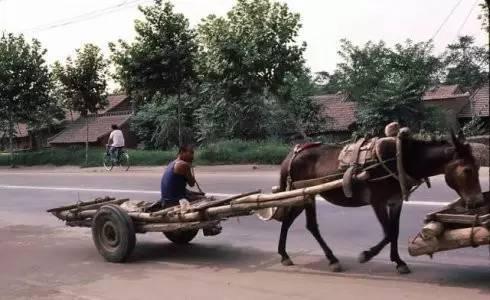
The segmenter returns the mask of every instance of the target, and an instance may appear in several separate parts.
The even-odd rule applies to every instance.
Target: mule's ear
[[[460,129],[458,133],[458,137],[457,135],[458,140],[462,143],[465,143],[466,141],[466,139],[462,130]]]
[[[457,146],[459,142],[458,138],[455,134],[453,129],[450,130],[451,141],[454,146]]]
[[[457,137],[452,129],[451,131],[451,139],[454,146],[456,152],[459,157],[467,157],[471,156],[471,149],[470,145],[466,141],[463,134],[461,132]]]

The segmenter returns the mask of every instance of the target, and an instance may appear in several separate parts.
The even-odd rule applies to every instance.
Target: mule
[[[407,175],[414,179],[419,180],[437,175],[444,174],[447,185],[458,193],[469,207],[484,202],[479,179],[479,167],[472,154],[471,146],[465,141],[463,134],[456,136],[451,131],[451,141],[424,141],[409,137],[402,139],[403,166]],[[399,255],[398,244],[400,217],[402,209],[401,190],[399,182],[393,176],[379,181],[367,181],[358,183],[354,185],[352,198],[346,197],[341,188],[320,193],[321,197],[332,204],[344,207],[360,207],[368,205],[372,206],[374,212],[384,231],[384,238],[370,249],[361,252],[359,262],[363,263],[367,262],[377,255],[386,245],[390,244],[390,260],[396,264],[397,271],[401,274],[410,273],[410,269]],[[323,145],[307,149],[295,156],[290,166],[290,161],[293,156],[293,152],[289,153],[282,163],[280,174],[280,191],[285,191],[287,185],[288,169],[291,181],[297,181],[321,177],[337,172],[339,164],[338,157],[341,150],[340,146]],[[320,245],[330,264],[331,271],[341,271],[341,266],[337,258],[322,237],[318,228],[315,201],[300,207],[290,207],[283,211],[282,222],[278,250],[283,265],[292,265],[293,263],[286,251],[286,243],[288,231],[293,222],[304,210],[306,215],[306,227]],[[396,157],[396,146],[395,142],[389,143],[381,149],[381,159],[387,159]],[[388,173],[381,166],[368,171],[371,178],[382,177]],[[396,174],[396,162],[392,160],[385,165]]]

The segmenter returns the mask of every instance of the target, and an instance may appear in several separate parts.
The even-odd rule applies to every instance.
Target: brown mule
[[[414,179],[419,180],[444,173],[448,186],[455,190],[466,202],[469,207],[484,201],[479,180],[479,168],[472,154],[471,148],[462,135],[457,137],[451,132],[451,142],[441,141],[422,141],[409,137],[402,140],[403,166],[407,175]],[[379,181],[356,183],[353,188],[353,194],[351,198],[346,197],[341,189],[328,191],[320,194],[322,198],[335,205],[346,207],[358,207],[371,205],[384,231],[384,238],[377,244],[368,250],[362,252],[359,258],[360,263],[364,263],[370,260],[380,252],[389,243],[391,247],[390,259],[396,264],[397,271],[401,274],[409,273],[410,269],[400,257],[398,251],[398,242],[400,218],[402,208],[401,191],[399,183],[396,178],[390,177]],[[338,156],[342,149],[340,146],[321,145],[317,147],[308,149],[298,154],[290,153],[282,163],[280,177],[280,191],[286,190],[289,169],[291,181],[296,181],[322,177],[338,171]],[[300,207],[292,207],[285,210],[281,219],[282,223],[278,248],[278,252],[281,256],[281,262],[285,265],[293,265],[292,261],[286,251],[286,242],[288,230],[294,221],[304,210],[306,215],[306,226],[323,250],[330,263],[331,271],[340,271],[341,267],[338,260],[321,236],[318,228],[315,203]],[[395,142],[383,144],[379,152],[382,159],[396,158],[396,149]],[[368,171],[372,179],[384,176],[388,173],[383,167],[376,167]],[[392,160],[385,165],[396,174],[396,162]],[[290,162],[294,154],[294,160]]]

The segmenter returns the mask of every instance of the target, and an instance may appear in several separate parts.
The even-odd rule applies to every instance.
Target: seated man
[[[192,146],[188,145],[184,145],[179,148],[179,152],[176,160],[172,161],[167,167],[161,179],[161,207],[166,208],[177,205],[179,205],[179,200],[185,199],[191,202],[204,196],[204,194],[190,191],[186,189],[187,184],[192,187],[197,183],[192,172],[192,164],[194,157],[194,150]],[[203,228],[203,232],[205,236],[219,234],[221,231],[221,227],[217,225],[215,226]]]
[[[196,193],[188,191],[186,188],[187,185],[193,187],[196,182],[191,170],[194,157],[194,150],[192,146],[188,145],[185,145],[180,147],[177,159],[169,163],[161,180],[161,206],[164,208],[179,204],[179,200],[186,199],[190,201],[195,200],[196,196]]]

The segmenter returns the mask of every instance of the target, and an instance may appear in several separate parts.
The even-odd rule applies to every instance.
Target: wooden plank
[[[104,202],[93,204],[86,205],[72,209],[70,209],[70,212],[75,212],[84,210],[88,210],[97,209],[105,205],[112,204],[116,205],[120,205],[125,202],[129,201],[129,198],[124,198],[126,199],[118,199]]]
[[[206,227],[215,225],[219,223],[219,220],[212,220],[214,221],[194,222],[171,223],[159,224],[148,224],[136,225],[136,230],[138,233],[155,232],[163,232],[182,231],[194,229],[198,229]]]
[[[81,202],[77,204],[59,207],[53,208],[46,211],[51,213],[53,212],[56,212],[73,209],[88,205],[102,203],[110,201],[115,200],[115,198],[110,197],[107,197],[103,198],[96,198],[95,200],[86,202]]]

